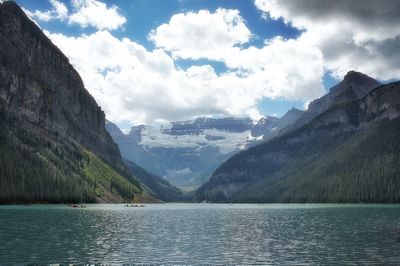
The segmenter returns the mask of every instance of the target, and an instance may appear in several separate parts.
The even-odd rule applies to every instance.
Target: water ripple
[[[128,208],[123,205],[90,205],[84,209],[73,209],[63,205],[33,206],[0,206],[0,264],[11,263],[24,264],[28,263],[39,264],[59,263],[72,264],[94,263],[111,264],[217,264],[311,265],[318,264],[400,264],[399,240],[400,226],[400,207],[395,205],[221,205],[166,204],[162,205],[148,205],[144,208]]]

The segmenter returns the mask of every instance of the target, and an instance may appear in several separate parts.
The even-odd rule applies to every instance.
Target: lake
[[[112,205],[92,204],[83,209],[71,208],[64,205],[0,206],[0,264],[11,263],[38,263],[42,264],[55,263],[83,263],[130,264],[134,263],[163,264],[281,264],[287,265],[312,264],[400,264],[400,205],[366,205],[296,204],[239,204],[235,205],[223,204],[165,204],[147,205],[143,208],[134,208],[123,205]]]

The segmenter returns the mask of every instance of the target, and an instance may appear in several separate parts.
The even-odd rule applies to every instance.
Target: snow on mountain
[[[119,146],[123,157],[136,163],[148,171],[164,178],[172,184],[185,190],[192,190],[203,184],[217,167],[234,154],[264,140],[264,136],[281,128],[278,118],[264,117],[255,125],[250,118],[211,118],[201,117],[193,120],[173,122],[159,126],[143,125],[132,127],[129,133],[125,135],[110,124],[107,127],[114,140]]]
[[[205,146],[209,146],[216,147],[223,154],[227,154],[233,152],[242,147],[246,142],[250,132],[250,130],[246,130],[241,132],[231,132],[223,130],[213,129],[206,129],[196,134],[184,134],[174,135],[166,133],[161,130],[151,126],[145,126],[141,132],[141,140],[138,144],[145,147],[152,148],[191,148],[198,152]]]

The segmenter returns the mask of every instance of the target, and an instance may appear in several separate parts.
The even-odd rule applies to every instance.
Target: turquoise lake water
[[[236,205],[220,204],[169,204],[147,205],[143,208],[134,208],[123,205],[107,205],[95,204],[81,210],[61,205],[0,206],[0,264],[10,263],[33,264],[63,263],[148,264],[262,264],[266,265],[333,264],[400,264],[400,205],[330,205],[324,204],[274,205],[240,204]]]

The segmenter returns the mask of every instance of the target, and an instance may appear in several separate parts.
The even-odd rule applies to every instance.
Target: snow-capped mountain
[[[256,138],[261,138],[265,140],[269,139],[277,135],[281,130],[295,122],[303,115],[304,111],[295,108],[291,108],[285,115],[280,118],[269,116],[262,117],[254,126],[251,131],[251,135]]]
[[[157,127],[147,125],[133,126],[128,134],[123,134],[116,125],[108,122],[106,126],[114,141],[119,145],[122,156],[126,159],[134,162],[148,171],[164,178],[172,184],[185,190],[192,190],[203,184],[217,167],[234,154],[263,140],[263,136],[272,135],[272,133],[282,128],[281,121],[285,116],[281,118],[271,117],[264,117],[256,124],[249,118],[210,118],[202,117],[187,121],[173,122]]]

